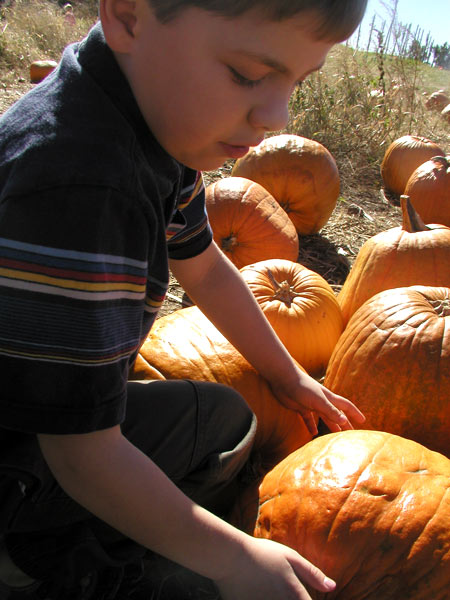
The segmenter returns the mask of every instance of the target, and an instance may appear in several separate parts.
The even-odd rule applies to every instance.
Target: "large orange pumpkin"
[[[382,161],[380,170],[385,189],[399,195],[403,194],[409,178],[415,169],[428,160],[437,155],[445,155],[444,151],[434,142],[422,136],[405,135],[395,140],[390,144],[385,153]]]
[[[215,242],[235,265],[240,268],[253,262],[274,258],[281,258],[294,261],[298,259],[299,247],[298,235],[292,222],[287,214],[265,188],[253,181],[240,177],[229,177],[218,180],[206,187],[206,207]]]
[[[450,228],[443,225],[432,224],[426,225],[419,219],[407,198],[402,198],[403,223],[401,227],[396,227],[380,233],[367,240],[360,249],[348,276],[338,295],[338,299],[345,325],[356,310],[367,300],[378,292],[391,288],[413,285],[450,286]]]
[[[237,160],[232,171],[232,175],[244,177],[260,183],[278,202],[287,213],[294,224],[298,233],[303,235],[316,233],[325,225],[336,205],[340,187],[340,180],[336,163],[330,152],[321,143],[297,135],[281,134],[266,139],[248,152],[245,156]]]
[[[405,195],[409,196],[412,205],[425,223],[436,223],[443,224],[450,227],[450,155],[445,157],[437,156],[432,158],[421,165],[413,172],[407,183],[405,190]]]
[[[298,263],[279,259],[273,259],[252,264],[241,269],[241,274],[253,293],[265,315],[289,352],[305,369],[310,374],[317,377],[323,374],[335,345],[343,330],[343,321],[341,311],[333,290],[322,276]]]
[[[448,600],[450,592],[450,463],[449,459],[414,442],[385,432],[352,430],[318,437],[286,458],[266,475],[260,487],[259,512],[254,536],[275,540],[295,549],[337,582],[336,590],[327,594],[308,589],[313,600]]]
[[[140,350],[138,365],[130,372],[130,379],[188,379],[218,382],[229,386],[241,393],[256,414],[258,421],[256,438],[254,447],[263,471],[267,470],[288,454],[311,439],[311,435],[308,431],[301,417],[296,413],[281,406],[273,395],[267,382],[236,350],[220,333],[196,306],[178,310],[157,320]],[[146,371],[146,363],[151,368]]]
[[[379,293],[363,304],[353,315],[335,347],[327,368],[324,385],[331,390],[353,401],[366,416],[366,422],[359,427],[390,432],[409,438],[450,457],[450,287],[412,286],[387,290]]]

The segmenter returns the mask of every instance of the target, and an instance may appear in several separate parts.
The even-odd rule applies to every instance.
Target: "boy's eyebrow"
[[[289,74],[290,70],[283,64],[275,59],[267,55],[257,53],[246,50],[238,51],[239,55],[243,55],[253,60],[271,68],[277,71],[282,74]],[[302,76],[306,76],[311,73],[323,67],[325,61],[322,62]]]
[[[278,61],[269,56],[249,51],[242,51],[240,53],[257,62],[259,62],[283,74],[289,73],[289,69],[284,65]]]

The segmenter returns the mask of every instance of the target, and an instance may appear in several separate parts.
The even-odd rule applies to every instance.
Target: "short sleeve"
[[[177,209],[173,216],[166,233],[169,257],[173,259],[184,259],[193,257],[203,252],[212,241],[212,234],[207,215],[205,203],[205,189],[202,174],[190,169],[185,169],[184,177]]]

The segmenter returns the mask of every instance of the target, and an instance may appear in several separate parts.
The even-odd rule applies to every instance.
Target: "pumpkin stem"
[[[289,307],[290,307],[294,298],[301,295],[292,290],[287,280],[285,280],[280,283],[276,280],[272,273],[270,269],[268,269],[268,276],[275,289],[275,292],[272,297],[275,299],[281,300],[283,302]]]
[[[413,233],[430,230],[430,228],[425,224],[416,211],[411,203],[409,196],[405,195],[401,195],[400,198],[401,207],[403,215],[403,219],[402,228],[406,231]]]
[[[233,234],[229,234],[231,235],[227,237],[222,239],[222,244],[221,242],[222,250],[227,251],[232,251],[233,248],[238,245],[237,238]]]
[[[430,303],[438,316],[443,317],[445,317],[450,316],[450,298],[445,298],[447,299],[431,301]]]
[[[433,158],[431,160],[434,162],[439,162],[441,163],[443,167],[448,167],[449,159],[450,157],[446,156],[441,156],[437,155],[439,156],[433,156]]]
[[[447,169],[449,166],[449,157],[447,156],[442,156],[438,155],[438,156],[433,157],[432,156],[431,161],[439,163],[441,163],[443,167]]]

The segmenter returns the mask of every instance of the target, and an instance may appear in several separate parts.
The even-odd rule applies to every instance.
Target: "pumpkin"
[[[38,83],[46,77],[56,68],[57,64],[54,60],[38,60],[31,63],[30,68],[30,83]]]
[[[436,223],[443,224],[450,227],[450,155],[445,157],[437,156],[432,158],[421,165],[413,172],[407,183],[404,194],[409,196],[412,205],[425,223]]]
[[[132,368],[130,372],[130,379],[135,380],[164,380],[166,379],[161,372],[148,363],[142,355],[138,354],[133,364]]]
[[[450,103],[450,98],[443,89],[437,91],[432,93],[426,100],[425,105],[428,110],[432,110],[441,111],[446,105]]]
[[[312,376],[319,377],[323,374],[335,345],[343,330],[343,321],[341,311],[333,290],[322,276],[300,264],[286,260],[272,259],[249,265],[241,269],[241,274],[255,297],[266,317],[289,352],[305,369]]]
[[[323,384],[332,391],[353,401],[367,418],[360,428],[386,431],[409,438],[450,457],[450,287],[411,286],[386,290],[372,297],[355,312],[337,343],[329,362]]]
[[[273,395],[267,382],[220,333],[197,306],[180,309],[170,314],[157,319],[140,350],[137,371],[131,370],[129,379],[155,379],[155,370],[165,379],[187,379],[208,381],[221,383],[229,386],[241,393],[257,416],[258,422],[254,448],[254,453],[264,472],[295,449],[310,440],[312,436],[308,431],[300,415],[280,405]],[[152,368],[146,374],[145,363]]]
[[[237,160],[232,170],[232,175],[248,178],[261,184],[280,204],[293,222],[298,233],[304,235],[316,233],[325,225],[336,205],[340,187],[340,180],[336,163],[330,152],[318,142],[297,135],[281,134],[266,139],[257,146],[250,149],[245,156]]]
[[[336,581],[338,587],[333,592],[323,593],[309,589],[312,600],[426,600],[448,600],[450,588],[450,463],[449,459],[414,442],[385,432],[349,430],[318,437],[286,458],[265,476],[259,491],[259,512],[254,533],[256,537],[271,539],[293,548]]]
[[[441,112],[441,116],[449,123],[450,123],[450,103],[446,105]]]
[[[415,169],[428,160],[435,156],[439,155],[444,156],[444,151],[434,142],[424,137],[418,136],[406,135],[397,139],[390,144],[385,153],[382,161],[380,171],[385,189],[399,195],[404,194],[405,188],[409,178]]]
[[[425,225],[418,217],[407,197],[401,197],[403,219],[402,225],[377,234],[366,241],[360,249],[349,273],[337,297],[345,324],[353,313],[367,300],[378,292],[392,288],[413,285],[450,286],[450,228],[443,225],[433,224]]]
[[[294,226],[286,213],[271,195],[260,184],[241,177],[229,177],[218,180],[206,187],[206,207],[215,242],[235,265],[240,268],[253,262],[274,258],[282,258],[294,261],[298,259],[299,247],[298,236]]]

